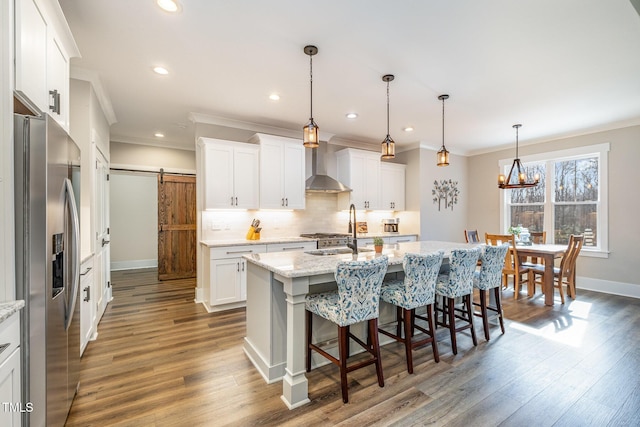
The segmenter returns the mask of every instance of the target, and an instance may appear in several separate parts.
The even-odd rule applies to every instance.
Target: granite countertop
[[[0,323],[4,322],[7,319],[13,314],[23,308],[26,303],[22,300],[12,301],[0,302]]]
[[[300,251],[286,252],[251,254],[242,256],[252,263],[287,278],[311,276],[335,272],[336,266],[339,261],[372,259],[379,255],[372,251],[361,252],[355,257],[351,254],[344,254],[320,256],[308,254]],[[389,265],[401,264],[405,253],[430,253],[439,250],[444,250],[446,258],[450,255],[452,249],[474,247],[480,244],[473,244],[436,241],[419,241],[384,245],[382,254],[389,256]]]
[[[418,234],[414,233],[402,233],[382,232],[371,232],[367,233],[359,233],[357,234],[357,238],[369,238],[380,237],[384,238],[389,237],[397,237],[418,236]]]
[[[249,245],[255,245],[276,244],[285,243],[308,242],[316,242],[317,239],[306,238],[302,237],[275,237],[273,238],[262,238],[259,240],[233,239],[223,240],[204,240],[200,241],[200,244],[211,248],[218,247]]]

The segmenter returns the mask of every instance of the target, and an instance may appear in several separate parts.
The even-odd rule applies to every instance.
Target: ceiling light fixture
[[[280,100],[280,96],[279,95],[274,93],[274,94],[269,95],[269,99],[273,101],[277,101]]]
[[[387,83],[387,134],[385,138],[381,144],[381,159],[391,159],[395,158],[395,143],[390,136],[389,127],[389,83],[394,80],[394,75],[388,74],[382,77],[382,80]]]
[[[308,45],[304,47],[304,53],[309,55],[310,61],[310,118],[308,123],[303,128],[303,146],[310,148],[316,148],[320,145],[318,144],[319,128],[313,119],[312,106],[313,108],[312,73],[312,57],[319,52],[317,46]]]
[[[523,125],[519,124],[511,126],[516,129],[516,156],[507,177],[503,174],[499,174],[498,179],[498,187],[502,189],[510,189],[534,187],[539,183],[540,178],[539,174],[535,174],[533,182],[526,182],[526,175],[523,171],[522,165],[518,155],[518,129]],[[513,173],[515,169],[517,173],[517,182],[512,183]]]
[[[444,106],[445,100],[449,98],[450,95],[444,94],[439,96],[438,95],[438,99],[442,101],[442,145],[441,149],[437,153],[437,166],[449,166],[449,151],[445,148],[444,127]]]
[[[156,0],[156,4],[162,9],[168,12],[176,12],[180,9],[178,2],[174,0]]]
[[[160,132],[156,132],[155,134],[154,132],[154,136],[159,138],[163,138],[165,136],[164,134]]]
[[[346,118],[350,119],[354,119],[358,117],[358,115],[359,114],[351,112],[353,113],[348,113],[344,116],[346,116]]]
[[[157,66],[153,68],[153,70],[154,72],[160,75],[168,75],[169,73],[167,69],[163,67],[159,66]]]
[[[410,126],[408,126],[404,128],[403,127],[403,131],[407,132],[411,132],[414,131],[414,128]]]

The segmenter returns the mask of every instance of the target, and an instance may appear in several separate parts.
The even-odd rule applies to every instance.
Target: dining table
[[[554,306],[554,260],[564,255],[567,249],[567,245],[547,244],[534,244],[528,245],[516,245],[517,252],[519,257],[536,257],[544,260],[544,272],[542,285],[545,298],[545,305],[550,306]],[[534,288],[533,286],[528,285],[528,296],[532,298]]]

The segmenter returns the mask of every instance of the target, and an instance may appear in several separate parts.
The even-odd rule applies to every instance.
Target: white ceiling
[[[514,145],[513,123],[522,123],[519,140],[524,144],[640,123],[640,17],[629,0],[413,0],[388,1],[370,0],[181,0],[182,12],[173,15],[160,10],[153,0],[59,0],[83,58],[72,60],[73,68],[97,72],[118,120],[111,127],[111,141],[162,145],[194,149],[194,133],[190,112],[213,116],[216,123],[250,122],[249,127],[268,126],[299,131],[309,118],[309,57],[302,52],[306,44],[316,45],[320,51],[313,59],[314,88],[313,113],[322,133],[333,141],[350,140],[371,143],[375,150],[386,134],[386,84],[381,79],[384,74],[396,75],[390,86],[390,134],[399,146],[418,143],[436,148],[442,144],[442,105],[437,96],[444,93],[451,95],[445,106],[445,145],[455,154],[473,154]],[[162,65],[171,72],[167,77],[152,73],[154,65]],[[360,115],[356,120],[345,119],[345,113],[355,111]],[[278,103],[268,99],[272,91],[282,96]],[[167,135],[162,140],[152,136],[157,130]],[[416,129],[410,133],[401,130],[408,125]]]

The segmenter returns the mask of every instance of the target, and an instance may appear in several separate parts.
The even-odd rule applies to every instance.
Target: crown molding
[[[110,126],[118,121],[117,120],[110,99],[105,89],[97,72],[79,67],[71,66],[70,69],[70,78],[72,78],[89,82],[92,86],[105,116]]]

